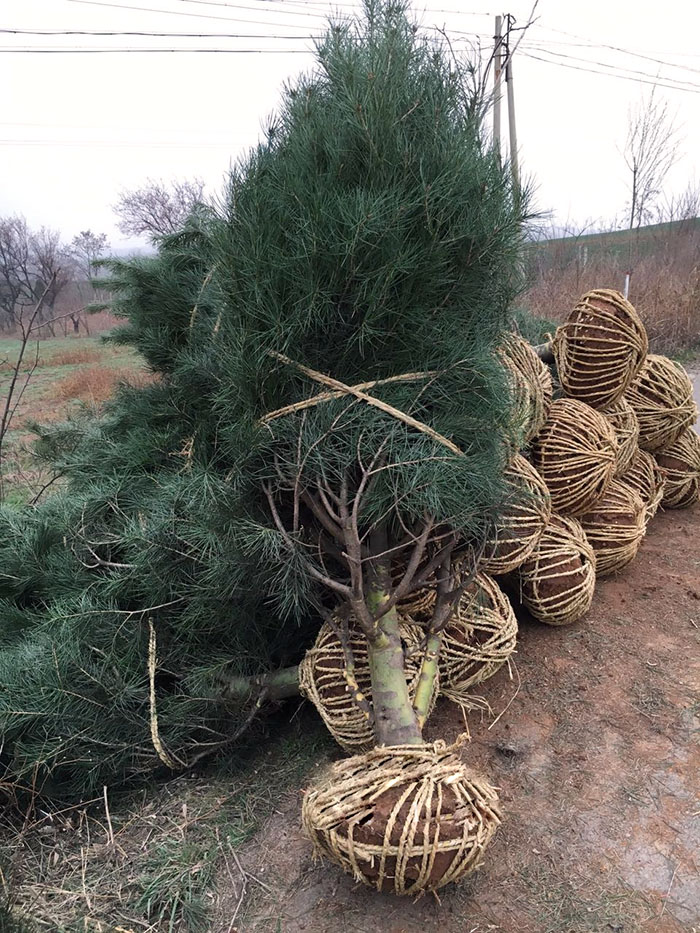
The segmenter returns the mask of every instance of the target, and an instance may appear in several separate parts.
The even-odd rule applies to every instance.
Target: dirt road
[[[443,933],[700,933],[700,613],[700,509],[658,515],[635,563],[618,578],[601,581],[589,618],[567,629],[553,629],[523,619],[516,663],[510,677],[505,669],[485,686],[484,695],[499,718],[470,721],[472,742],[463,749],[463,759],[499,787],[505,816],[500,833],[487,852],[482,870],[463,886],[445,891],[440,903],[428,896],[415,902],[367,892],[331,866],[315,863],[299,827],[301,790],[283,799],[265,829],[241,853],[241,863],[267,886],[250,885],[256,892],[237,928],[242,933],[423,933],[428,930]],[[429,726],[430,738],[454,739],[462,729],[460,712],[442,702]],[[224,898],[216,931],[226,930],[230,906]]]

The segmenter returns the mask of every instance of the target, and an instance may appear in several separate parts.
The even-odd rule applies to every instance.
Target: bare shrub
[[[46,360],[42,359],[40,365],[58,366],[91,363],[98,362],[101,358],[100,352],[97,348],[87,345],[75,345],[58,351],[53,354]]]

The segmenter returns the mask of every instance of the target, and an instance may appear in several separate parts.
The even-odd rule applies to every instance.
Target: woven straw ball
[[[532,346],[523,338],[516,334],[510,334],[503,343],[499,352],[508,372],[513,399],[513,420],[522,446],[527,444],[543,425],[552,402],[552,379],[549,369],[541,360]]]
[[[603,415],[586,404],[574,399],[558,399],[553,403],[546,424],[532,442],[531,453],[533,463],[549,489],[554,511],[563,514],[578,515],[589,509],[602,496],[612,479],[617,463],[618,443],[614,428]]]
[[[335,618],[323,624],[314,644],[307,652],[299,667],[300,693],[313,703],[333,737],[346,751],[353,753],[370,749],[374,744],[373,731],[367,715],[354,698],[354,690],[358,689],[371,708],[371,680],[367,639],[356,627],[350,626],[348,642],[354,662],[354,679],[356,686],[351,684],[346,674],[345,652],[338,634],[341,619]],[[404,654],[404,663],[409,692],[412,700],[418,683],[423,652],[421,647],[424,636],[423,629],[404,617],[399,625]],[[436,680],[429,708],[431,713],[438,693],[438,684]]]
[[[669,446],[697,419],[698,413],[693,397],[693,389],[691,381],[683,367],[664,356],[649,354],[639,374],[627,391],[625,397],[636,412],[640,430],[639,447],[652,453]]]
[[[617,291],[608,289],[597,289],[587,293],[580,299],[564,324],[557,329],[552,347],[560,382],[566,394],[585,402],[595,408],[603,408],[614,402],[623,394],[639,371],[648,351],[648,340],[645,328],[634,307]]]
[[[629,469],[638,450],[639,424],[634,410],[623,396],[615,402],[605,408],[601,412],[612,425],[618,439],[618,452],[615,473],[615,477],[619,477]]]
[[[497,793],[485,780],[468,772],[453,748],[439,741],[432,744],[378,748],[335,764],[330,774],[304,796],[302,811],[302,824],[312,842],[315,854],[327,857],[355,879],[381,892],[409,895],[436,890],[469,874],[480,866],[484,850],[500,822]]]
[[[469,692],[472,687],[490,678],[505,664],[515,651],[518,631],[517,621],[511,604],[494,580],[485,573],[479,572],[464,593],[443,632],[442,645],[438,663],[441,694],[461,705],[469,704]]]
[[[514,575],[521,601],[533,617],[546,624],[556,626],[571,624],[582,618],[590,608],[594,593],[596,578],[596,561],[595,554],[579,521],[573,518],[553,514],[550,521],[533,553]]]
[[[615,479],[604,495],[591,510],[580,517],[580,522],[588,540],[596,554],[596,572],[598,577],[609,575],[620,571],[634,559],[646,531],[646,521],[645,506],[639,495],[629,486]]]
[[[662,501],[663,508],[681,509],[692,506],[700,500],[700,436],[691,429],[686,429],[674,443],[655,454],[659,466],[665,471],[665,482]]]
[[[655,515],[662,500],[665,484],[665,473],[658,465],[654,456],[645,451],[638,449],[629,468],[620,478],[620,482],[628,486],[638,493],[645,506],[645,519],[647,524]]]
[[[534,549],[551,515],[551,498],[544,481],[531,464],[517,453],[505,471],[505,477],[507,489],[505,506],[493,538],[487,541],[479,567],[486,572],[497,575],[510,572],[522,563]]]

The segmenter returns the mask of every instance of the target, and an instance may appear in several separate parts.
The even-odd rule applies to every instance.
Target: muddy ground
[[[498,785],[504,812],[503,826],[487,852],[483,868],[461,887],[445,891],[439,902],[430,895],[416,901],[376,895],[327,864],[315,863],[299,825],[302,788],[283,797],[263,829],[237,852],[243,871],[249,873],[245,897],[239,907],[238,873],[219,880],[221,896],[213,929],[219,933],[421,933],[432,930],[442,933],[609,933],[700,933],[700,507],[688,512],[667,512],[656,517],[636,561],[621,576],[600,581],[590,616],[574,626],[555,630],[523,617],[516,663],[483,686],[495,716],[470,720],[471,742],[462,749],[463,761]],[[455,739],[463,729],[460,711],[442,700],[428,728],[429,738]]]

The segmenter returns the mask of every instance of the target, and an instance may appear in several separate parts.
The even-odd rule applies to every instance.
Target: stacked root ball
[[[463,592],[436,639],[430,627],[440,593],[437,574],[398,603],[408,694],[416,697],[430,652],[436,659],[428,712],[433,710],[438,694],[458,704],[464,712],[489,705],[473,691],[507,664],[515,649],[519,626],[510,601],[522,604],[535,619],[555,627],[578,622],[590,610],[597,579],[623,570],[634,558],[657,508],[685,508],[700,499],[700,439],[692,427],[697,417],[690,380],[682,368],[665,357],[649,354],[646,331],[634,307],[616,291],[600,288],[582,297],[551,344],[561,391],[554,401],[552,373],[528,342],[512,334],[499,351],[513,396],[513,435],[521,440],[505,469],[506,491],[503,509],[491,536],[481,544],[478,566],[474,571],[473,544],[460,581]],[[339,744],[355,756],[336,765],[331,781],[306,795],[302,819],[315,848],[359,879],[379,890],[408,895],[436,889],[474,870],[500,819],[495,790],[463,767],[455,751],[441,743],[372,748],[370,661],[361,636],[342,639],[337,618],[330,617],[299,669],[301,692],[312,701]]]

